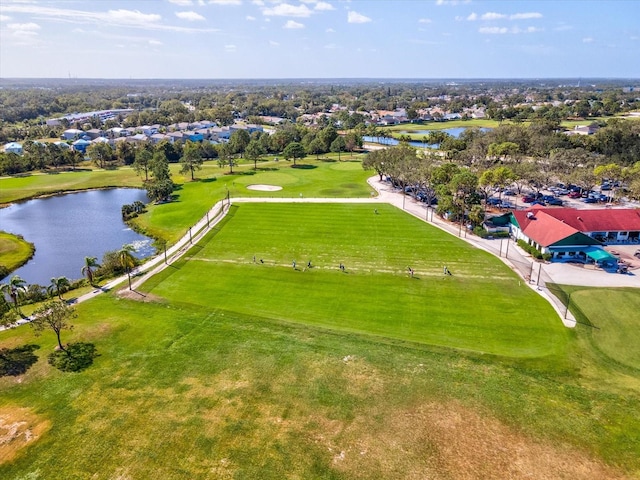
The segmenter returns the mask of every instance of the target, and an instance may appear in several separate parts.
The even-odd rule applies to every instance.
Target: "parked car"
[[[549,206],[550,205],[557,206],[561,206],[563,205],[563,201],[561,199],[557,198],[554,198],[548,201]]]
[[[587,197],[582,199],[582,201],[585,203],[597,203],[597,200],[594,198],[590,197]]]
[[[514,191],[508,189],[503,192],[503,195],[508,196],[514,196],[516,195]]]
[[[536,200],[532,202],[531,201],[531,206],[535,205],[546,206],[546,203],[544,201],[540,200]]]
[[[580,198],[581,196],[580,192],[578,191],[571,191],[568,195],[569,198]]]
[[[524,196],[523,196],[521,200],[525,203],[531,203],[535,201],[537,199],[533,196],[528,195]]]

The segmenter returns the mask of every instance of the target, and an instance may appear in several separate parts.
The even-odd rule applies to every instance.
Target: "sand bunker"
[[[250,190],[265,191],[277,191],[282,190],[281,186],[272,185],[258,184],[254,184],[252,185],[248,185],[246,188]]]

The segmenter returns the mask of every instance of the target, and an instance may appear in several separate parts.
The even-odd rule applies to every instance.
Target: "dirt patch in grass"
[[[15,458],[21,450],[38,440],[50,427],[50,422],[40,417],[27,408],[16,408],[2,407],[0,410],[0,465],[8,462]]]
[[[372,472],[378,472],[379,478],[421,479],[425,478],[488,479],[590,479],[596,478],[619,479],[628,478],[623,473],[565,445],[555,445],[531,439],[496,420],[456,404],[434,404],[430,403],[389,415],[360,416],[352,423],[341,428],[329,421],[324,432],[316,437],[316,442],[324,442],[331,455],[334,468],[346,474],[350,478],[368,478]],[[379,419],[372,428],[372,419]],[[317,425],[321,426],[324,422],[319,420]]]
[[[150,293],[144,293],[138,292],[134,290],[127,289],[123,289],[117,292],[118,297],[142,302],[165,303],[166,301],[164,298]]]

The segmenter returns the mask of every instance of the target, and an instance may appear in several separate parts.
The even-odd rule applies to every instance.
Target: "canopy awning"
[[[613,255],[606,251],[598,248],[590,249],[584,253],[588,256],[594,260],[594,261],[599,262],[608,260],[617,262],[618,259]]]

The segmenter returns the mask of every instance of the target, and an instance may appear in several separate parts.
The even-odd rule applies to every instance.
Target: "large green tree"
[[[68,321],[76,317],[74,309],[61,301],[48,301],[33,312],[30,324],[37,335],[41,334],[45,329],[51,329],[56,335],[58,346],[61,350],[67,352],[61,341],[61,332],[64,330],[72,330],[73,326]]]
[[[305,152],[304,148],[300,143],[296,142],[292,142],[286,146],[283,152],[283,156],[288,160],[293,158],[293,165],[296,166],[296,159],[302,158],[305,156]]]
[[[262,157],[266,152],[264,148],[259,139],[251,139],[245,150],[245,158],[246,158],[254,162],[254,170],[257,170],[257,162],[261,160]]]
[[[183,149],[183,153],[181,161],[182,166],[180,172],[183,174],[190,173],[191,177],[191,180],[194,180],[194,171],[202,169],[203,159],[200,144],[189,141],[187,141]]]

